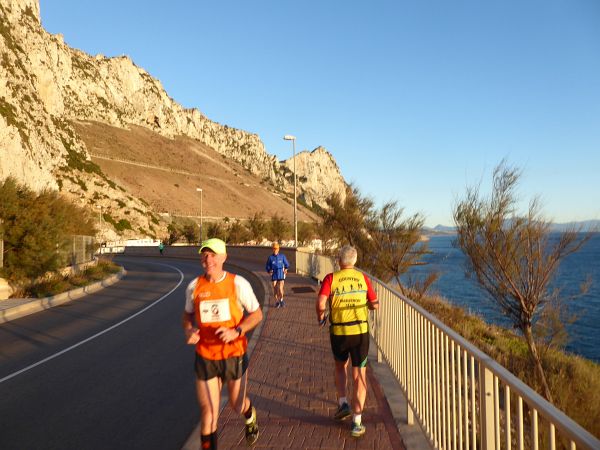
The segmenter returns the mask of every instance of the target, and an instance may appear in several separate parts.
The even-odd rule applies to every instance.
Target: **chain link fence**
[[[60,266],[65,267],[82,264],[93,260],[97,247],[96,239],[92,236],[78,235],[74,235],[69,237],[60,245],[57,244],[57,252],[59,256]],[[4,241],[0,238],[0,268],[3,268],[4,245]]]
[[[59,253],[61,262],[61,266],[73,266],[88,262],[94,259],[94,255],[97,247],[95,238],[93,236],[73,235],[68,238],[59,249]]]

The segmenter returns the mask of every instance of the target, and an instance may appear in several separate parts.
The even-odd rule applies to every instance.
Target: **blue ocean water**
[[[569,339],[566,350],[600,363],[600,233],[596,233],[579,252],[570,255],[562,261],[552,286],[560,287],[565,296],[571,296],[580,293],[580,285],[590,277],[592,284],[587,293],[569,302],[570,311],[578,315],[578,320],[568,327]],[[430,291],[440,294],[454,304],[459,305],[480,316],[490,323],[510,327],[510,323],[491,299],[478,285],[476,280],[465,276],[465,255],[458,249],[453,246],[454,236],[432,236],[429,242],[429,247],[432,252],[423,259],[429,264],[415,267],[409,272],[415,276],[432,271],[438,271],[441,275],[432,287]]]

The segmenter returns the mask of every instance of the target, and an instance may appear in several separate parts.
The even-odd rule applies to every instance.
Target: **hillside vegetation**
[[[415,301],[477,347],[492,357],[517,377],[541,394],[542,388],[531,366],[526,341],[511,330],[488,324],[482,319],[476,316],[467,314],[463,308],[452,305],[443,297],[428,295],[424,296],[414,295]],[[555,349],[549,349],[543,356],[542,362],[553,394],[554,405],[591,433],[600,439],[600,365],[584,358]]]

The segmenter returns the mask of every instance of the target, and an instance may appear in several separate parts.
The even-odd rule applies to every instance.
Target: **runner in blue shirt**
[[[271,275],[272,279],[275,302],[275,307],[277,308],[285,306],[284,299],[284,282],[289,264],[285,255],[279,253],[280,248],[278,243],[276,242],[272,244],[273,254],[269,256],[266,265],[266,271]]]

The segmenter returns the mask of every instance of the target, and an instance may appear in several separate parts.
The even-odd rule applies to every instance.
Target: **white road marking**
[[[117,323],[75,344],[52,355],[0,379],[0,383],[2,383],[17,376],[68,352],[114,329],[122,325],[148,310],[166,298],[180,286],[184,279],[184,274],[176,267],[167,264],[157,263],[148,263],[151,264],[155,264],[165,266],[176,270],[180,275],[180,279],[176,286],[167,293],[152,303],[141,310]]]

